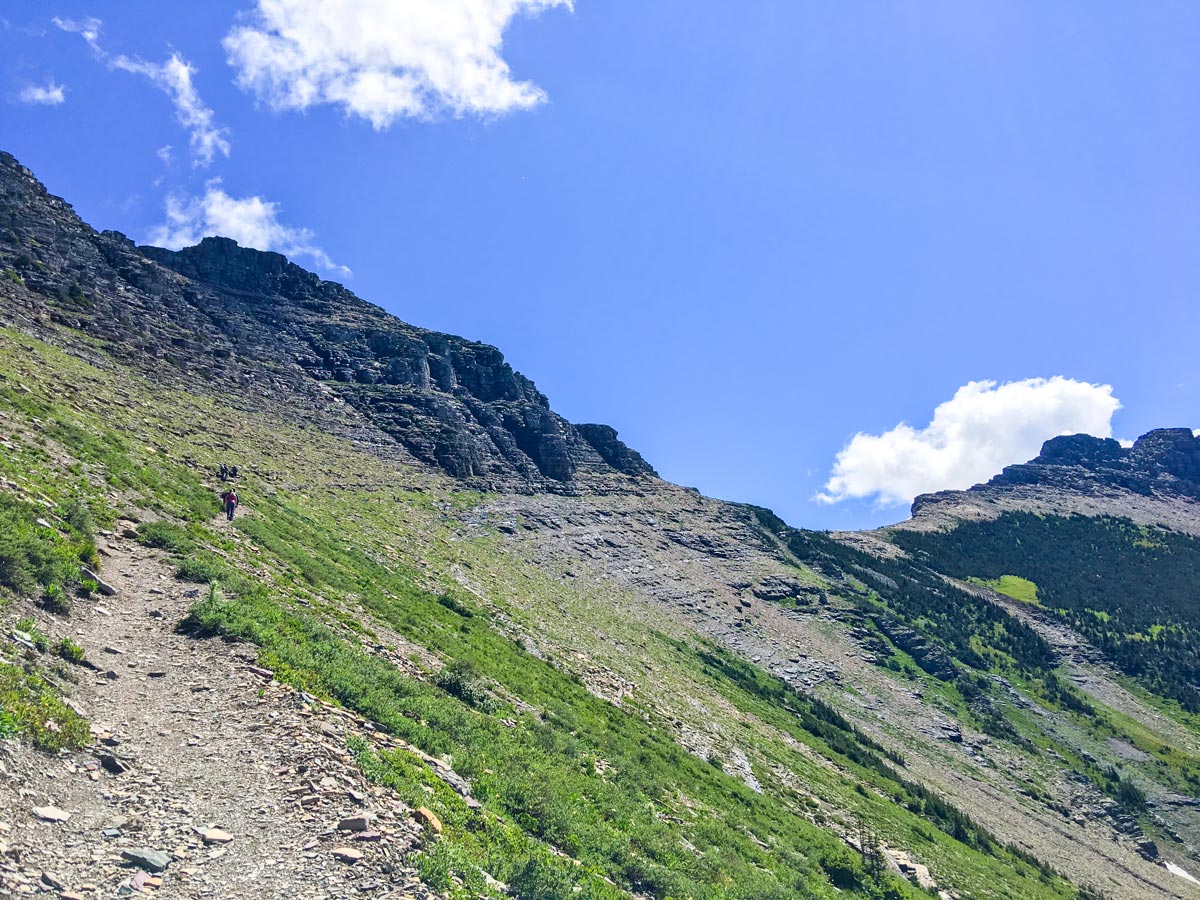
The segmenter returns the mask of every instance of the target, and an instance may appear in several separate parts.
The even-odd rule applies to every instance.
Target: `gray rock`
[[[169,855],[163,852],[149,848],[135,848],[133,849],[123,850],[121,854],[122,858],[134,865],[154,873],[165,871],[173,859]]]
[[[96,582],[99,593],[106,596],[113,596],[117,593],[116,589],[104,581],[96,572],[91,569],[83,566],[80,571],[84,578]]]

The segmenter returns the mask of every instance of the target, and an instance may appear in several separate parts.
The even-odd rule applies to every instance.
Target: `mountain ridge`
[[[434,895],[542,900],[789,900],[795,896],[975,900],[1154,900],[1199,895],[1171,868],[1200,869],[1200,738],[1191,715],[1167,698],[1187,695],[1192,634],[1185,620],[1131,616],[1118,591],[1097,600],[1066,594],[1077,561],[1042,554],[1043,583],[1020,578],[1029,555],[984,557],[997,543],[913,542],[893,529],[846,537],[792,528],[765,509],[719,501],[662,480],[606,426],[571,425],[491,347],[410,326],[282,258],[213,238],[179,252],[137,247],[116,232],[95,232],[8,156],[0,170],[0,548],[64,548],[90,555],[16,576],[0,551],[0,621],[20,633],[0,650],[0,681],[21,667],[129,730],[158,754],[130,762],[158,767],[169,795],[171,730],[154,721],[155,710],[187,705],[187,664],[161,666],[158,632],[171,629],[173,654],[195,647],[213,672],[249,658],[273,701],[347,721],[347,732],[321,730],[328,752],[372,783],[357,799],[310,778],[291,825],[320,833],[287,849],[327,878],[333,898],[418,871]],[[1088,458],[1121,470],[1124,456],[1086,441],[1053,444],[1044,482],[993,485],[987,502],[1114,510],[1112,499],[1048,484],[1068,470],[1088,484]],[[134,837],[36,827],[13,793],[14,849],[25,867],[70,857],[72,878]],[[1197,549],[1185,539],[1098,518],[1052,532],[1048,544],[1107,540],[1114,560],[1150,565],[1162,547],[1186,565]],[[226,858],[202,858],[187,842],[167,844],[228,896],[280,832],[272,818],[241,816]],[[76,691],[40,647],[81,637],[90,661],[107,659],[110,633],[130,642],[116,707],[101,702],[109,676]],[[326,865],[350,834],[339,818],[379,803],[388,813],[444,826],[389,832]],[[1200,519],[1187,496],[1115,489],[1120,503],[1142,502],[1145,514]],[[232,523],[217,515],[218,461],[237,463],[244,506]],[[115,816],[112,791],[83,786],[76,822]],[[135,838],[144,845],[192,828],[173,808]],[[187,745],[191,766],[242,764],[219,745]],[[255,703],[251,679],[236,687],[206,683],[216,702]],[[1193,601],[1175,569],[1151,569],[1185,612]],[[195,816],[226,815],[236,797],[196,798]],[[37,778],[38,758],[17,754],[37,789],[53,801],[54,780]],[[90,747],[76,747],[72,777],[88,781]],[[101,871],[112,891],[129,872],[110,862]],[[21,869],[11,883],[37,884],[41,873]],[[414,749],[374,753],[393,736]],[[405,853],[400,868],[385,869],[386,850]],[[1124,645],[1110,640],[1104,622],[1119,623]],[[936,503],[914,521],[932,524]]]
[[[1024,463],[1009,466],[988,481],[961,491],[948,490],[921,495],[913,500],[910,519],[888,527],[898,529],[920,529],[945,527],[960,519],[994,518],[1003,511],[1022,509],[1045,513],[1124,516],[1143,524],[1162,524],[1190,534],[1198,534],[1197,519],[1200,508],[1200,439],[1188,428],[1153,428],[1126,448],[1113,439],[1080,434],[1055,437],[1045,442],[1038,456]]]
[[[179,370],[252,393],[295,392],[313,402],[342,401],[419,460],[485,488],[540,490],[621,489],[622,481],[655,476],[654,469],[605,425],[574,426],[555,413],[536,386],[506,363],[500,351],[488,345],[410,326],[337,284],[310,273],[278,254],[244,248],[227,238],[208,238],[180,252],[136,245],[117,232],[94,232],[65,201],[51,195],[13,156],[0,153],[0,263],[28,286],[27,316],[62,323],[105,340],[134,360],[158,359]],[[269,383],[253,380],[264,365],[270,373]],[[90,297],[80,284],[93,285]]]

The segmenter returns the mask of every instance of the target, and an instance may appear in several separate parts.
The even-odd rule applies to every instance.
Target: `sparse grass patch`
[[[180,556],[185,556],[193,551],[196,547],[196,542],[193,536],[184,528],[176,524],[164,521],[142,522],[137,528],[139,541],[145,546],[157,549],[162,549]]]
[[[38,524],[39,509],[8,494],[0,494],[0,587],[16,593],[28,594],[43,593],[58,609],[68,604],[62,602],[67,587],[78,582],[81,562],[94,558],[95,550],[89,538],[64,535],[55,528]]]
[[[11,736],[24,735],[38,748],[50,751],[86,746],[91,738],[87,722],[64,703],[45,679],[35,671],[27,671],[15,664],[0,659],[0,724]]]
[[[76,664],[83,663],[85,656],[85,651],[79,644],[69,638],[63,638],[55,644],[53,649],[55,654],[68,662]]]

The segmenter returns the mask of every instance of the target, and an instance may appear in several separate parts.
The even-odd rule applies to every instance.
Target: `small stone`
[[[171,857],[164,852],[148,848],[136,848],[122,851],[122,858],[135,865],[155,873],[163,871],[170,865]]]
[[[338,825],[338,829],[343,831],[360,832],[368,831],[371,817],[368,815],[361,815],[342,819]]]
[[[332,856],[340,861],[351,865],[356,863],[363,858],[363,854],[358,850],[348,847],[335,847],[332,851]]]
[[[375,831],[363,831],[356,834],[354,838],[356,841],[365,842],[376,842],[382,840],[382,833]]]
[[[100,593],[105,596],[113,596],[117,593],[116,589],[107,583],[95,572],[89,568],[82,566],[80,572],[84,578],[95,582]]]
[[[201,833],[202,840],[206,843],[215,844],[224,844],[232,842],[234,839],[232,835],[219,828],[210,828]]]
[[[129,766],[112,754],[101,754],[99,757],[100,763],[106,771],[114,775],[120,775],[129,771]]]
[[[50,822],[65,822],[70,818],[70,814],[54,806],[46,806],[44,807],[34,807],[32,811],[37,818]]]
[[[420,807],[413,811],[413,817],[427,826],[437,834],[441,834],[443,829],[441,821],[432,811],[425,807]]]

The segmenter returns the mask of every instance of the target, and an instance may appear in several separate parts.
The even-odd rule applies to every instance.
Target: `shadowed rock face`
[[[928,515],[935,510],[944,512],[959,504],[969,504],[975,500],[1034,498],[1052,503],[1057,498],[1069,512],[1072,499],[1133,495],[1140,498],[1191,501],[1200,500],[1200,441],[1189,428],[1156,429],[1142,436],[1129,449],[1112,439],[1103,439],[1081,434],[1053,438],[1045,443],[1038,457],[1026,463],[1007,467],[988,482],[965,491],[946,491],[918,496],[912,506],[912,516]]]
[[[533,383],[512,369],[495,347],[409,326],[342,287],[288,262],[282,255],[243,248],[227,238],[206,238],[198,245],[177,252],[135,245],[115,232],[97,233],[81,221],[68,204],[53,196],[11,156],[0,153],[0,267],[16,274],[0,290],[0,312],[25,322],[55,321],[104,340],[129,361],[161,360],[184,372],[251,394],[300,394],[320,403],[339,398],[420,460],[489,490],[619,490],[623,480],[654,476],[654,470],[606,426],[574,426],[555,413]]]

